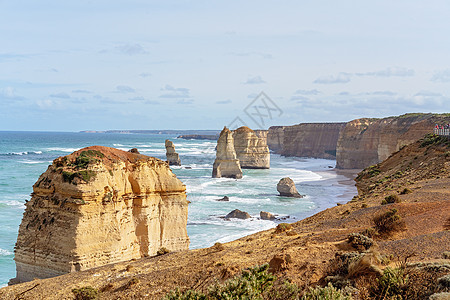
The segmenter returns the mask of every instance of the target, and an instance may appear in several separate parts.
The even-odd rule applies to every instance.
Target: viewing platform
[[[450,137],[450,128],[447,124],[447,126],[441,127],[435,127],[434,130],[434,134],[444,136]]]

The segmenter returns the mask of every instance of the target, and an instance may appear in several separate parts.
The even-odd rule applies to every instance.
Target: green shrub
[[[400,193],[401,195],[408,194],[412,193],[412,190],[408,188],[404,188]]]
[[[157,251],[156,255],[158,256],[163,255],[171,252],[170,251],[170,250],[164,247],[162,247]]]
[[[393,269],[389,267],[383,270],[383,275],[377,280],[377,284],[372,290],[372,295],[375,296],[375,299],[401,299],[405,289],[408,282],[408,277],[405,273],[404,269],[400,268]]]
[[[85,286],[87,287],[83,287],[76,289],[72,289],[72,293],[74,294],[76,300],[92,300],[97,299],[99,298],[99,294],[98,290],[90,286]]]
[[[85,150],[87,151],[82,151],[76,159],[75,162],[75,166],[78,168],[87,168],[88,165],[91,164],[95,163],[99,161],[99,160],[95,158],[103,158],[104,156],[105,155],[101,152],[96,150]]]
[[[398,196],[399,195],[392,194],[387,196],[386,196],[384,200],[381,203],[382,205],[394,203],[398,203],[402,201],[401,200]]]
[[[279,223],[275,229],[275,233],[280,233],[290,230],[292,227],[292,225],[287,223],[280,223],[280,225]]]
[[[259,266],[246,270],[242,271],[241,275],[228,280],[223,284],[217,284],[210,288],[208,292],[208,298],[213,299],[222,299],[226,300],[237,299],[262,299],[261,294],[269,290],[273,283],[276,277],[268,272],[268,264]]]
[[[322,287],[310,288],[310,290],[304,294],[304,296],[300,299],[305,300],[348,300],[352,299],[351,296],[346,294],[340,290],[335,288],[330,282],[327,287]]]
[[[380,235],[389,235],[397,231],[404,230],[406,226],[404,221],[398,213],[397,209],[392,209],[374,217],[373,221],[375,225],[375,228]]]
[[[164,297],[161,299],[166,300],[206,300],[207,298],[205,294],[198,292],[194,290],[188,290],[184,292],[182,292],[178,289],[174,290],[176,291],[172,291]]]
[[[450,288],[450,274],[439,278],[438,281],[439,285],[440,285],[444,288]]]
[[[348,241],[355,249],[362,250],[368,250],[373,244],[373,240],[370,238],[360,233],[352,233],[348,235]]]

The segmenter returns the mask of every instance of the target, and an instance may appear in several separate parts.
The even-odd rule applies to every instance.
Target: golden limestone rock
[[[238,160],[239,160],[241,168],[246,169],[266,169],[270,168],[270,154],[269,149],[267,145],[267,139],[264,137],[260,137],[255,131],[245,126],[243,126],[233,131],[234,147],[236,154]],[[257,132],[261,135],[263,133]]]
[[[160,248],[164,247],[172,251],[188,250],[189,240],[186,229],[188,208],[184,184],[172,173],[167,163],[155,158],[101,146],[91,146],[77,151],[67,156],[55,159],[34,185],[31,200],[27,202],[19,232],[15,250],[15,256],[17,276],[12,282],[20,282],[29,281],[35,278],[46,278],[117,262],[155,255]]]
[[[173,142],[169,140],[165,140],[166,155],[169,165],[181,166],[181,162],[179,156],[179,155],[175,150],[175,146]]]
[[[225,177],[238,179],[242,178],[242,171],[240,166],[239,161],[236,157],[232,132],[225,126],[221,133],[217,142],[217,147],[216,158],[213,166],[213,170],[212,177],[217,178]]]

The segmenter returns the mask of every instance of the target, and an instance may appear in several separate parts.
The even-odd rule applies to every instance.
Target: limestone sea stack
[[[155,255],[160,248],[164,247],[172,251],[188,250],[189,240],[186,229],[188,209],[184,184],[173,174],[166,162],[151,157],[101,146],[93,146],[76,151],[69,155],[55,159],[34,185],[31,200],[26,203],[26,207],[20,227],[15,250],[15,256],[17,277],[11,283],[30,281],[36,278],[46,278],[117,262]]]
[[[181,162],[179,156],[179,155],[175,150],[175,146],[173,142],[169,140],[165,140],[166,155],[169,165],[181,166]]]
[[[246,169],[266,169],[270,168],[270,154],[269,149],[267,145],[267,139],[263,137],[259,137],[253,130],[245,126],[243,126],[233,131],[234,146],[237,158],[239,160],[241,168]]]
[[[291,197],[302,198],[302,197],[298,192],[295,185],[294,181],[290,178],[289,177],[285,177],[280,180],[277,185],[277,191],[279,192],[280,196]]]
[[[223,177],[239,179],[242,178],[242,172],[239,161],[236,157],[232,132],[225,126],[220,135],[217,144],[216,157],[213,167],[212,178],[219,178]]]

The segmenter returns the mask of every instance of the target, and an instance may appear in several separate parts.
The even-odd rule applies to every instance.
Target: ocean
[[[15,277],[14,247],[26,200],[29,200],[33,185],[54,159],[84,147],[95,145],[107,146],[125,150],[136,148],[143,154],[159,158],[165,160],[165,139],[171,139],[175,144],[176,150],[180,155],[182,166],[171,169],[186,186],[188,198],[190,202],[187,228],[191,243],[190,249],[208,247],[217,242],[227,242],[255,232],[272,228],[280,222],[294,222],[342,202],[349,201],[356,192],[356,187],[341,183],[347,179],[330,168],[335,166],[334,160],[287,157],[271,154],[271,168],[266,170],[243,170],[244,177],[240,180],[230,179],[211,179],[213,161],[215,157],[216,141],[176,139],[177,134],[140,134],[41,132],[0,132],[0,287],[6,285],[9,279]],[[276,185],[281,178],[289,176],[293,179],[304,198],[289,198],[277,196]],[[234,220],[228,221],[221,218],[234,209],[238,209],[248,212],[253,218],[245,220]],[[259,219],[259,211],[267,211],[278,215],[284,221],[268,221]],[[230,202],[220,202],[216,200],[225,196],[229,196]]]

